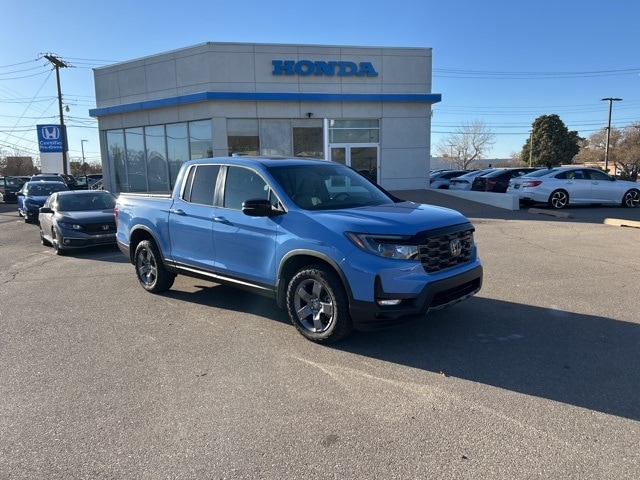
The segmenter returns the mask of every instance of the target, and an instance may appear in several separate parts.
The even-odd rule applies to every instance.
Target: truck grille
[[[471,258],[473,247],[473,229],[468,229],[424,238],[420,243],[419,248],[420,260],[424,268],[427,273],[436,273],[469,262]]]

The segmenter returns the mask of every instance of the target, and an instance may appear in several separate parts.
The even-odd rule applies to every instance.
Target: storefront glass
[[[180,166],[189,159],[211,157],[213,153],[211,119],[199,121],[113,130],[106,132],[110,178],[109,187],[113,192],[165,191],[171,189],[175,183]]]

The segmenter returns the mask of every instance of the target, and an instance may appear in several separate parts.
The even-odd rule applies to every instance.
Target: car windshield
[[[58,198],[56,208],[59,211],[63,211],[67,212],[74,211],[86,211],[112,209],[115,207],[115,197],[109,193],[101,192],[97,192],[94,194],[86,194],[60,195]]]
[[[35,176],[32,181],[57,181],[62,182],[63,180],[61,177],[57,176],[50,176],[38,175],[40,176]]]
[[[297,165],[289,166],[269,167],[270,171],[281,187],[297,206],[307,210],[342,209],[394,203],[392,199],[379,188],[360,174],[347,167],[340,164],[312,164],[307,166]]]
[[[36,196],[48,196],[52,193],[62,190],[66,190],[67,189],[65,185],[61,183],[59,184],[45,184],[31,183],[27,188],[27,195]]]
[[[11,186],[19,186],[23,184],[24,183],[22,180],[8,177],[4,179],[6,185]]]

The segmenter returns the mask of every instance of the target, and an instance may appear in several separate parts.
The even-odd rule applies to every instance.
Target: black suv
[[[24,183],[21,179],[12,177],[0,177],[0,193],[2,193],[4,197],[4,201],[7,202],[12,201],[17,202],[17,193],[23,185]]]
[[[510,178],[518,177],[531,172],[538,170],[538,168],[528,167],[518,167],[516,168],[509,168],[499,169],[481,176],[475,178],[473,181],[471,190],[476,191],[482,191],[503,193],[507,190]]]

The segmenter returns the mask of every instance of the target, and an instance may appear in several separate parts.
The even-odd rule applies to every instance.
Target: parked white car
[[[487,168],[485,169],[475,170],[450,180],[449,185],[449,190],[471,190],[473,179],[479,176],[492,172],[495,168]]]
[[[444,170],[436,172],[430,173],[430,182],[429,189],[449,189],[449,184],[451,179],[458,177],[466,173],[466,170]]]
[[[510,181],[507,193],[518,195],[520,201],[524,204],[547,203],[551,208],[562,209],[568,205],[579,204],[617,204],[626,207],[636,207],[640,202],[640,183],[618,180],[602,171],[594,168],[574,167],[559,167],[557,168],[543,169],[515,178]]]

